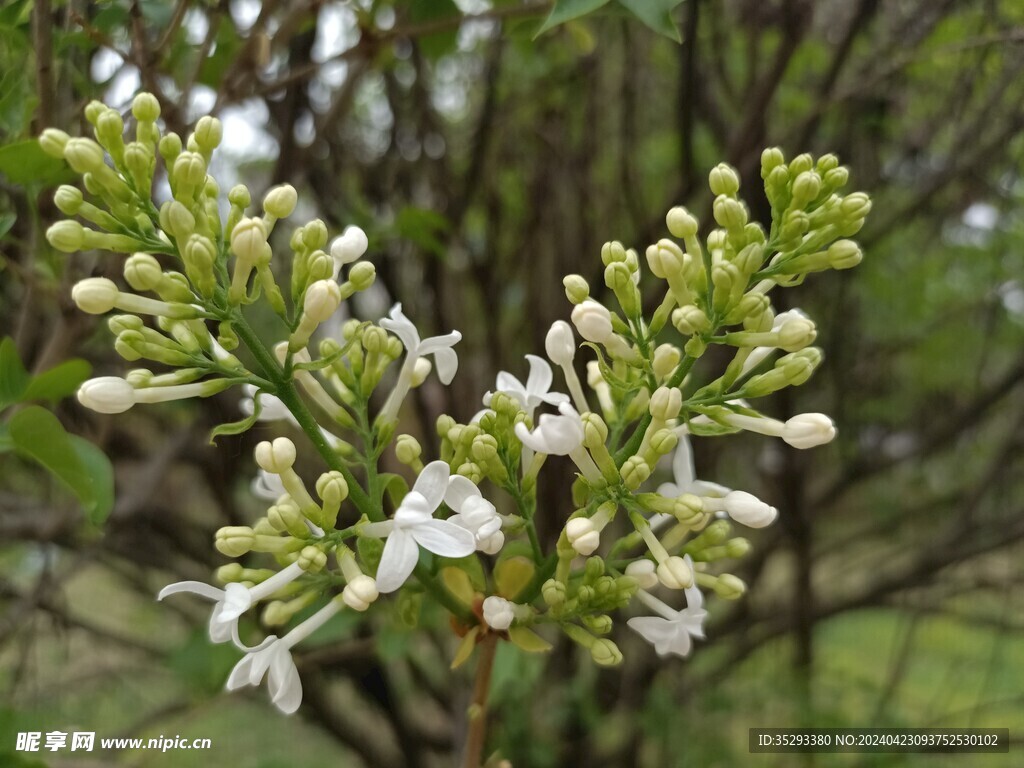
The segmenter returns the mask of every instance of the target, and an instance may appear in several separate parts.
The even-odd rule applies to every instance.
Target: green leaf
[[[11,183],[21,185],[31,185],[52,186],[71,176],[70,172],[62,161],[52,158],[44,152],[34,138],[0,147],[0,174],[4,174]]]
[[[471,656],[477,644],[477,639],[480,629],[479,625],[471,628],[463,638],[452,662],[450,668],[453,670],[465,663]]]
[[[211,445],[216,444],[216,438],[220,436],[228,436],[241,434],[252,428],[256,423],[262,410],[260,399],[257,395],[253,400],[254,407],[253,412],[250,416],[238,421],[219,425],[212,429],[209,436],[209,441]]]
[[[93,505],[85,509],[89,521],[98,528],[102,527],[114,508],[114,474],[112,464],[104,452],[94,444],[77,435],[69,435],[72,447],[92,480]]]
[[[104,456],[102,460],[93,452],[80,446],[87,441],[76,442],[65,430],[57,418],[50,412],[39,406],[30,406],[14,414],[9,423],[10,436],[18,450],[35,460],[61,481],[76,495],[91,519],[102,519],[108,514],[112,503],[112,472]]]
[[[439,575],[443,583],[450,593],[467,606],[471,607],[476,593],[469,576],[464,570],[456,567],[446,567],[439,570]]]
[[[21,360],[14,342],[10,337],[5,337],[0,343],[0,410],[15,402],[19,402],[29,382],[30,377]]]
[[[4,26],[13,27],[18,26],[29,21],[32,4],[27,0],[16,0],[0,10],[0,25]]]
[[[413,25],[428,24],[461,17],[461,11],[453,0],[411,0],[409,7],[409,22]],[[435,59],[454,50],[456,45],[458,28],[458,23],[453,23],[451,28],[430,34],[422,35],[417,38],[417,45],[426,57]]]
[[[533,561],[523,556],[516,556],[501,560],[496,566],[494,572],[494,580],[497,593],[506,599],[513,600],[530,584],[536,571]]]
[[[551,650],[552,646],[550,643],[531,630],[525,627],[511,627],[508,631],[510,641],[524,651],[534,653],[543,653]]]
[[[18,218],[15,213],[11,212],[0,215],[0,238],[4,237],[11,229]]]
[[[409,491],[409,487],[407,481],[400,475],[393,473],[383,473],[378,476],[378,481],[382,483],[383,490],[387,495],[392,505],[396,508],[399,506],[402,500]]]
[[[684,0],[618,0],[619,3],[651,30],[678,43],[682,43],[682,38],[678,28],[673,20],[671,11]]]
[[[608,4],[611,0],[557,0],[551,12],[538,30],[533,39],[535,39],[552,28],[593,12]]]
[[[75,391],[89,376],[92,370],[91,366],[87,361],[80,359],[70,359],[32,378],[22,396],[22,400],[46,400],[55,401],[65,398]]]

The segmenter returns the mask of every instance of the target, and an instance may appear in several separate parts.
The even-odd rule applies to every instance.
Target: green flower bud
[[[160,223],[162,228],[177,239],[183,242],[196,230],[196,218],[180,201],[175,200],[165,203],[160,210]]]
[[[596,634],[607,634],[613,629],[613,622],[610,616],[606,615],[595,615],[593,616],[586,616],[582,617],[582,622],[585,627]]]
[[[799,174],[794,180],[792,188],[792,205],[796,207],[804,207],[814,200],[818,195],[821,189],[821,178],[815,171],[808,171]]]
[[[222,140],[223,134],[223,128],[220,120],[211,116],[203,116],[197,123],[193,134],[196,142],[199,147],[204,153],[209,154],[219,146]]]
[[[558,607],[564,604],[567,596],[566,591],[566,585],[563,583],[554,579],[548,579],[542,586],[541,593],[544,600],[548,606],[553,608]]]
[[[436,431],[438,436],[442,438],[446,438],[448,434],[456,424],[454,418],[447,414],[441,414],[436,421]]]
[[[790,175],[794,178],[805,172],[812,170],[814,164],[813,157],[807,153],[796,156],[790,163],[789,168]]]
[[[89,139],[81,138],[72,138],[67,141],[64,148],[64,157],[73,170],[80,174],[95,172],[105,165],[103,148],[97,143]]]
[[[583,446],[589,449],[596,449],[606,444],[609,430],[603,419],[598,414],[591,412],[581,413],[581,421],[583,426],[584,434]]]
[[[70,138],[68,134],[60,130],[52,128],[48,128],[43,131],[38,140],[41,147],[45,153],[51,157],[58,159],[64,159],[66,146]]]
[[[375,281],[376,271],[374,266],[371,262],[365,261],[359,261],[349,270],[347,282],[351,284],[356,292],[364,291],[372,285]]]
[[[310,250],[322,249],[326,246],[328,238],[328,231],[324,222],[318,219],[314,219],[306,224],[302,231],[303,244]]]
[[[175,160],[173,165],[172,178],[177,186],[197,187],[205,182],[207,168],[205,160],[201,154],[192,152],[182,152]]]
[[[84,201],[82,192],[77,188],[67,185],[61,185],[54,194],[54,202],[58,209],[64,214],[68,216],[73,216],[77,214]]]
[[[255,543],[255,534],[252,528],[244,526],[228,526],[217,530],[215,537],[215,548],[226,556],[236,558],[246,554],[251,551]]]
[[[709,183],[712,193],[717,196],[723,195],[731,197],[735,196],[739,189],[739,178],[737,172],[732,167],[725,163],[721,163],[711,170],[709,177]]]
[[[844,239],[837,241],[830,246],[827,251],[829,265],[833,268],[838,270],[851,268],[856,266],[863,260],[863,254],[859,246],[853,241]]]
[[[240,184],[235,186],[229,191],[228,196],[229,203],[233,206],[244,209],[250,205],[251,201],[251,196],[249,191],[245,185]]]
[[[622,243],[617,241],[607,242],[602,246],[601,257],[603,263],[606,267],[613,263],[622,262],[626,262],[626,251]]]
[[[339,504],[348,498],[349,491],[349,487],[342,473],[337,471],[330,471],[321,475],[316,482],[316,490],[320,498],[327,504],[333,505]]]
[[[625,461],[620,469],[620,474],[627,488],[631,490],[635,490],[641,486],[649,477],[651,473],[651,468],[640,456],[632,456]]]
[[[613,667],[619,665],[623,659],[621,652],[616,644],[607,638],[601,638],[595,640],[590,647],[591,656],[594,662],[600,666],[609,667]]]
[[[764,247],[758,243],[751,243],[742,249],[736,256],[732,262],[743,275],[751,275],[759,270],[764,261]]]
[[[240,563],[234,562],[219,567],[215,572],[215,580],[221,584],[236,583],[242,580],[244,569]]]
[[[494,462],[499,461],[497,440],[493,435],[487,434],[482,434],[474,437],[470,450],[471,455],[480,465],[485,466],[489,465]]]
[[[144,328],[144,323],[141,318],[135,315],[124,314],[109,317],[107,323],[108,327],[116,336],[126,331],[138,331]],[[151,379],[152,373],[148,371],[144,371]],[[134,382],[132,386],[137,386]],[[142,383],[140,378],[140,384]]]
[[[265,259],[270,247],[267,241],[267,233],[266,226],[260,218],[243,218],[233,229],[230,240],[232,252],[244,263],[254,265]]]
[[[127,259],[123,271],[124,275],[130,287],[136,291],[153,291],[159,286],[163,279],[163,275],[160,265],[153,256],[143,253],[137,253]]]
[[[710,322],[705,313],[700,309],[692,304],[687,306],[680,307],[673,311],[671,318],[674,326],[680,333],[686,336],[697,334],[704,333],[710,330]]]
[[[413,436],[406,434],[398,436],[395,445],[395,453],[399,462],[405,465],[411,465],[419,459],[422,453],[422,449],[420,443]]]
[[[456,469],[455,474],[463,476],[470,480],[475,484],[479,484],[483,478],[483,473],[481,467],[474,462],[465,462]]]
[[[731,574],[722,574],[718,578],[714,585],[714,591],[721,599],[733,600],[737,599],[743,595],[746,590],[746,586],[742,580]]]
[[[837,190],[842,188],[848,183],[849,175],[849,170],[842,166],[831,169],[823,174],[823,183],[826,188],[830,190]]]
[[[673,451],[678,443],[678,436],[670,429],[660,429],[652,437],[650,443],[650,449],[660,456],[664,456]]]
[[[744,203],[724,195],[721,195],[715,199],[713,206],[713,214],[717,223],[731,231],[742,230],[748,222],[748,215]]]
[[[103,102],[94,99],[89,102],[84,109],[83,113],[88,122],[95,126],[100,116],[109,109]]]
[[[263,207],[265,212],[278,219],[284,219],[291,215],[297,205],[297,192],[291,184],[282,184],[271,189],[264,198]]]
[[[728,557],[733,558],[741,558],[747,555],[751,549],[751,543],[746,539],[741,537],[732,539],[726,542],[726,552]]]
[[[326,554],[315,546],[306,546],[300,552],[297,561],[304,570],[311,573],[315,573],[321,570],[325,567],[327,560]]]
[[[99,116],[96,125],[96,130],[97,136],[100,141],[105,147],[114,149],[123,148],[123,139],[124,123],[119,113],[113,109],[108,109]]]
[[[269,523],[276,531],[288,534],[297,538],[307,538],[309,534],[309,529],[299,508],[292,499],[287,499],[270,507],[267,511],[267,519]]]
[[[700,537],[701,542],[705,545],[718,545],[725,541],[728,537],[731,531],[732,526],[728,521],[724,520],[717,520],[709,525],[702,533]]]
[[[775,147],[764,149],[761,156],[761,175],[762,179],[767,179],[769,175],[776,167],[783,166],[785,162],[784,156],[780,148]]]
[[[175,162],[177,157],[182,153],[182,143],[180,137],[176,134],[172,132],[167,134],[161,138],[158,147],[158,151],[168,167],[172,167]]]
[[[160,105],[156,97],[149,93],[145,92],[141,92],[134,97],[131,109],[133,115],[138,121],[151,123],[156,121],[159,117],[161,113]]]
[[[589,286],[583,276],[572,274],[563,277],[563,284],[567,298],[572,304],[577,305],[581,303],[589,298]]]

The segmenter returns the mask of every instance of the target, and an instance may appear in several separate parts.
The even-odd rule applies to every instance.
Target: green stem
[[[266,378],[274,384],[276,395],[289,410],[309,439],[331,469],[341,473],[349,487],[349,497],[359,512],[372,520],[383,520],[383,511],[377,508],[337,453],[326,441],[313,417],[299,396],[292,381],[286,379],[280,366],[239,311],[232,318],[232,323],[239,337],[251,352]]]

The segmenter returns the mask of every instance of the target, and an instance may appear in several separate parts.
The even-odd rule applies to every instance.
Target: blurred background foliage
[[[57,215],[49,196],[66,174],[30,141],[46,125],[84,134],[81,108],[95,97],[124,109],[138,87],[159,95],[167,127],[180,132],[201,113],[220,116],[227,136],[217,173],[223,190],[239,179],[258,191],[284,181],[299,187],[302,215],[366,228],[381,287],[355,302],[355,314],[377,319],[397,299],[425,331],[462,329],[461,368],[452,388],[422,387],[408,431],[430,437],[438,413],[469,419],[499,368],[523,374],[523,353],[540,350],[548,324],[568,313],[560,276],[578,271],[600,286],[599,245],[612,238],[640,248],[664,235],[663,212],[680,203],[710,219],[706,172],[721,159],[738,167],[755,218],[768,216],[757,173],[761,148],[837,153],[876,205],[860,237],[867,259],[855,271],[825,274],[784,296],[816,318],[828,360],[810,385],[775,400],[779,415],[821,409],[836,418],[841,436],[829,447],[800,455],[754,435],[696,440],[698,475],[755,492],[781,510],[779,524],[758,534],[741,575],[753,588],[738,605],[712,601],[708,639],[689,660],[662,661],[622,627],[623,668],[598,671],[563,644],[541,659],[503,648],[495,671],[493,745],[516,766],[728,766],[746,763],[749,726],[1010,726],[1024,722],[1024,492],[1024,178],[1024,5],[1014,0],[621,0],[534,37],[553,5],[537,0],[215,0],[14,0],[0,8],[0,329],[33,375],[78,356],[100,374],[122,371],[103,324],[73,308],[69,286],[86,275],[120,276],[114,257],[52,252],[42,234]],[[54,409],[65,429],[103,448],[116,469],[116,504],[102,531],[88,521],[89,503],[9,444],[22,403],[5,410],[0,461],[0,756],[8,766],[17,730],[93,730],[103,735],[212,737],[214,752],[39,754],[28,764],[166,766],[446,766],[464,734],[469,672],[448,673],[454,642],[438,615],[417,617],[431,632],[409,630],[416,605],[380,606],[367,628],[340,618],[299,659],[307,696],[298,717],[280,718],[261,697],[220,693],[235,653],[207,644],[200,604],[154,605],[157,588],[180,578],[206,579],[221,560],[210,545],[213,530],[260,514],[248,491],[252,446],[268,429],[207,445],[209,427],[238,418],[237,392],[206,400],[139,408],[121,417],[98,417],[65,400]],[[758,765],[915,765],[913,756],[758,756]],[[540,490],[549,532],[571,512],[563,482]],[[970,757],[971,766],[1010,765],[1011,755]],[[565,16],[602,3],[560,2]],[[966,764],[925,755],[920,765]]]

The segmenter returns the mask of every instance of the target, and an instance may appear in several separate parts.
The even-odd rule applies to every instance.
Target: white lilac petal
[[[481,497],[481,493],[478,487],[469,479],[461,475],[452,475],[449,480],[447,489],[444,497],[444,501],[447,506],[454,510],[460,510],[462,506],[468,499],[476,497]]]
[[[410,534],[419,545],[439,556],[457,558],[468,556],[476,550],[476,541],[472,532],[447,520],[431,519],[410,528]]]
[[[393,592],[402,586],[412,573],[415,568],[419,555],[417,543],[410,533],[396,527],[387,538],[376,575],[377,590],[382,594]]]
[[[415,482],[412,491],[421,495],[430,511],[433,512],[442,502],[449,487],[450,467],[446,462],[438,460],[428,464],[420,473]],[[400,507],[405,505],[404,499]]]
[[[450,384],[456,374],[458,366],[458,360],[457,353],[448,346],[437,349],[433,352],[439,380],[446,385]],[[450,336],[456,337],[455,342],[461,339],[461,334],[457,332],[453,332]]]
[[[182,593],[188,593],[193,594],[218,602],[222,601],[225,595],[224,590],[219,589],[203,582],[195,581],[183,581],[170,584],[166,586],[158,593],[157,600],[160,601],[171,595]]]

